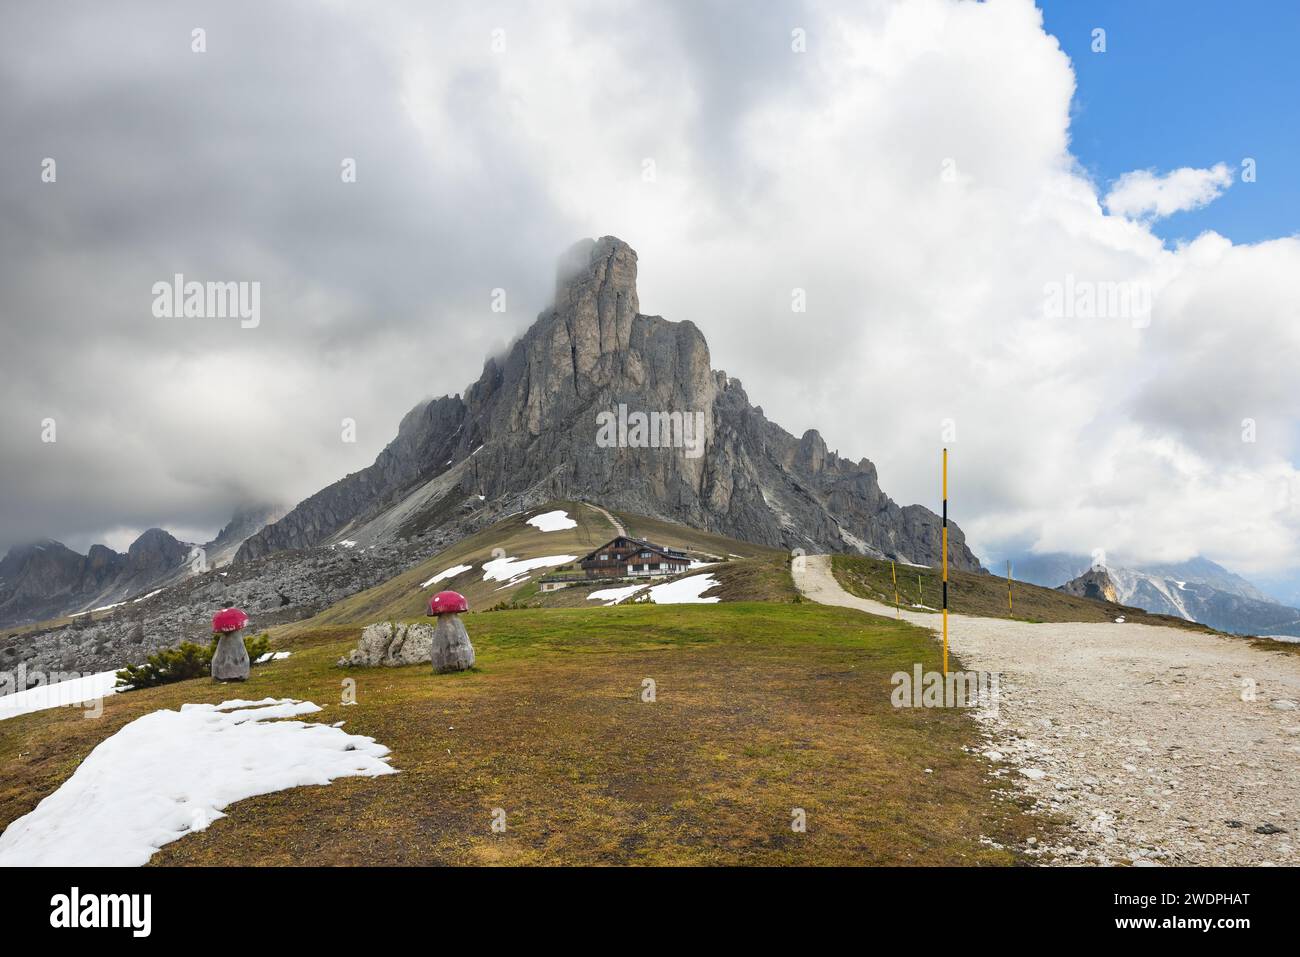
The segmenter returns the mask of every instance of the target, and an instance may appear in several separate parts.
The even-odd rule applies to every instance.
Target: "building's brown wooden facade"
[[[618,536],[582,558],[578,564],[588,578],[658,577],[677,574],[688,569],[690,561],[685,552],[624,536]]]

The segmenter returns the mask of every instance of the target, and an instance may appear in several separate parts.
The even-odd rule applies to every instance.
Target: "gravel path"
[[[1245,640],[1129,623],[1026,623],[950,614],[950,646],[967,669],[998,673],[1001,699],[995,714],[981,714],[996,774],[1012,776],[1019,787],[1036,798],[1037,808],[1069,822],[1058,846],[1029,848],[1046,864],[1297,865],[1296,839],[1300,826],[1300,656],[1255,649]],[[795,569],[795,584],[812,600],[894,618],[894,607],[849,595],[831,575],[829,556],[808,556],[804,570]],[[938,615],[903,611],[903,619],[937,630]]]

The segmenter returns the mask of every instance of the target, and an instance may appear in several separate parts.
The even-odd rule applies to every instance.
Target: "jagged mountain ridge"
[[[85,556],[52,539],[12,547],[0,562],[0,626],[39,621],[109,605],[177,582],[189,573],[192,543],[182,542],[162,528],[151,528],[142,533],[123,554],[101,544],[93,544]],[[202,545],[208,564],[217,565],[229,562],[244,539],[284,512],[283,507],[253,506],[239,509],[214,540]]]
[[[694,323],[640,314],[636,285],[637,253],[620,239],[606,237],[578,243],[561,258],[554,307],[542,313],[502,359],[488,359],[478,380],[461,396],[445,396],[419,404],[404,416],[395,439],[369,467],[335,482],[244,542],[235,562],[346,538],[364,545],[407,536],[435,526],[472,497],[494,502],[516,500],[520,508],[552,499],[585,499],[762,544],[813,551],[852,551],[926,564],[939,561],[940,519],[919,505],[900,507],[880,490],[874,465],[865,459],[854,463],[831,452],[815,429],[796,439],[751,405],[740,381],[712,369],[707,342]],[[704,443],[696,456],[683,448],[605,447],[598,441],[598,415],[619,410],[686,414],[697,423]],[[980,569],[959,528],[950,524],[949,561],[957,569]]]

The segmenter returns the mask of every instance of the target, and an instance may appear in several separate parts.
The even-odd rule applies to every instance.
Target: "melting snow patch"
[[[43,685],[0,697],[0,720],[61,706],[69,706],[84,703],[116,693],[116,671],[107,671],[60,682]]]
[[[418,587],[423,588],[439,582],[456,576],[464,572],[472,569],[473,565],[455,565],[441,572],[421,583]]]
[[[284,650],[278,652],[267,652],[256,659],[255,662],[259,664],[266,663],[271,661],[287,659],[292,653]]]
[[[137,603],[142,602],[161,593],[163,589],[158,589],[147,594],[139,598],[134,599],[132,603]]]
[[[532,525],[544,532],[557,531],[576,527],[576,521],[570,518],[565,510],[557,510],[537,515],[527,520],[527,524]]]
[[[258,701],[233,700],[218,705],[186,704],[178,711],[160,710],[136,719],[99,744],[60,788],[0,834],[0,866],[141,866],[162,846],[209,825],[232,803],[250,797],[304,785],[325,785],[340,777],[396,774],[387,761],[389,749],[368,737],[353,735],[326,725],[274,720],[320,711],[312,702],[269,698]]]
[[[720,601],[719,597],[701,597],[702,593],[718,584],[711,573],[692,576],[663,584],[654,586],[649,589],[650,600],[657,604],[706,603],[716,603]]]
[[[518,578],[535,569],[565,564],[576,560],[577,556],[571,555],[558,555],[527,559],[519,559],[507,557],[492,560],[483,564],[484,581],[505,581]]]
[[[611,588],[594,591],[587,596],[587,600],[596,600],[603,601],[606,607],[614,605],[635,593],[647,587],[647,583],[628,586]]]
[[[337,546],[350,549],[356,546],[357,542],[353,540],[342,540],[337,543]]]

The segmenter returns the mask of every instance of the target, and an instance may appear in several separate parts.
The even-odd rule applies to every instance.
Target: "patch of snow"
[[[470,453],[470,457],[472,457],[478,453],[481,449],[485,446],[481,444]]]
[[[354,548],[357,544],[357,542],[353,540],[342,540],[335,544],[340,547],[349,548],[347,549]]]
[[[578,556],[572,555],[557,555],[528,559],[518,559],[510,557],[494,559],[483,564],[484,581],[506,581],[519,578],[524,574],[538,568],[562,565],[576,560]]]
[[[562,509],[536,515],[526,522],[544,532],[558,531],[576,527],[577,522],[569,517],[567,512]]]
[[[125,604],[125,601],[115,603],[106,605],[91,609],[90,612],[94,612],[110,610],[121,606]]]
[[[649,588],[648,594],[651,601],[657,604],[669,604],[716,603],[720,601],[719,597],[701,597],[702,593],[718,584],[711,573],[692,576]]]
[[[267,652],[255,659],[255,663],[259,664],[277,660],[287,659],[292,653],[288,651],[280,651],[278,652]]]
[[[424,588],[472,569],[473,565],[454,565],[421,583],[418,587]]]
[[[159,594],[164,590],[162,589],[158,589],[132,601],[136,603],[142,602]]]
[[[591,592],[587,597],[588,600],[604,601],[605,608],[611,606],[650,586],[642,584],[603,589]]]
[[[320,711],[313,702],[269,698],[258,701],[228,701],[218,705],[185,703],[179,711],[161,710],[140,717],[99,744],[60,788],[0,834],[0,866],[141,866],[162,846],[195,831],[206,829],[232,802],[298,786],[327,784],[340,777],[396,774],[386,760],[390,750],[372,739],[320,724],[274,720]]]
[[[1186,582],[1184,581],[1173,580],[1175,585],[1181,590],[1186,590]]]
[[[57,707],[80,704],[114,694],[116,683],[116,670],[83,676],[60,682],[38,686],[0,697],[0,720]]]

